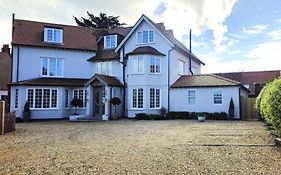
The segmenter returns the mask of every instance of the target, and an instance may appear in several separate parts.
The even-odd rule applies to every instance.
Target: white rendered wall
[[[199,112],[224,112],[228,113],[229,103],[232,96],[234,103],[235,114],[234,115],[235,118],[240,118],[240,113],[239,92],[239,87],[225,87],[213,88],[207,87],[209,88],[175,88],[171,89],[171,111],[178,111]],[[216,89],[222,89],[222,95],[223,100],[222,104],[213,104],[213,91]],[[196,104],[192,105],[188,105],[188,89],[195,89],[196,91]]]

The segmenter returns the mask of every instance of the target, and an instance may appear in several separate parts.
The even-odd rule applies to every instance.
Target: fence
[[[5,103],[4,101],[0,101],[0,135],[4,135],[2,134],[10,132],[15,131],[15,113],[9,113],[5,114]]]
[[[256,100],[255,98],[241,97],[240,98],[240,108],[241,120],[260,120],[260,117],[255,107],[255,100]]]

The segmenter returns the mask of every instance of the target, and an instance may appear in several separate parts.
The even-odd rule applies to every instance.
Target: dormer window
[[[115,48],[117,45],[117,35],[106,35],[108,36],[104,36],[104,48],[106,49],[111,48]]]
[[[52,28],[44,28],[44,42],[55,43],[57,43],[62,44],[63,42],[63,31],[62,29]]]
[[[141,31],[137,32],[137,44],[141,44],[154,43],[154,31],[152,30],[144,30],[146,31]]]

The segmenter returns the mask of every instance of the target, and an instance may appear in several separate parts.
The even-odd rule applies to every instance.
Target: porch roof
[[[86,86],[90,85],[93,81],[97,79],[98,80],[103,83],[103,84],[108,86],[123,87],[123,85],[116,77],[104,75],[99,74],[95,74],[92,78],[85,83],[85,87]]]
[[[162,53],[156,49],[150,46],[141,46],[139,47],[138,47],[134,50],[131,52],[127,53],[127,55],[133,55],[144,54],[157,55],[161,56],[165,56],[166,55]]]

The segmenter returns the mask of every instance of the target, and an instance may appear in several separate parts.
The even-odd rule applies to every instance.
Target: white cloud
[[[266,34],[271,37],[272,37],[273,40],[281,40],[281,29],[277,29],[279,30],[275,30]]]
[[[167,28],[171,28],[174,29],[176,38],[180,39],[182,35],[188,33],[189,29],[192,29],[194,34],[198,36],[205,31],[209,30],[213,31],[213,35],[215,48],[220,51],[225,49],[220,48],[225,40],[224,34],[226,33],[228,29],[224,22],[225,20],[231,13],[236,0],[227,0],[229,1],[221,0],[217,0],[213,1],[207,0],[175,0],[173,1],[165,0],[166,10],[158,19],[164,21]]]
[[[252,27],[248,29],[247,30],[244,26],[243,28],[243,32],[249,34],[258,34],[262,32],[267,29],[268,25],[257,25]]]
[[[203,58],[203,60],[206,64],[206,66],[203,66],[202,71],[204,73],[225,72],[248,71],[276,70],[280,70],[281,68],[281,63],[280,59],[281,51],[281,41],[269,41],[267,42],[256,46],[246,55],[242,55],[240,56],[246,58],[243,60],[239,60],[223,61],[223,59],[220,59],[216,54],[202,55],[198,57]]]

